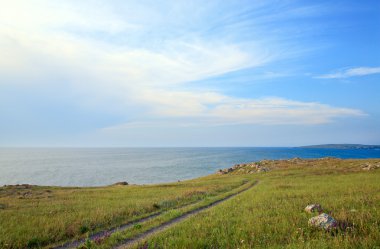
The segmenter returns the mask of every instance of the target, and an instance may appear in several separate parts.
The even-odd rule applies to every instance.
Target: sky
[[[203,146],[293,146],[332,143],[380,144],[380,1],[374,0],[300,1],[276,0],[258,1],[253,0],[243,1],[193,1],[55,0],[0,0],[0,146],[52,146],[97,147],[120,146],[132,147]]]

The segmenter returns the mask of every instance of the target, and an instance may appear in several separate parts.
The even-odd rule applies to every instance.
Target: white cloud
[[[151,96],[146,96],[146,101],[149,101],[151,106],[155,106],[151,112],[150,119],[130,122],[128,123],[105,128],[105,130],[120,130],[139,127],[156,127],[168,125],[183,126],[205,126],[245,124],[280,125],[316,125],[329,123],[338,118],[366,116],[368,114],[356,109],[334,107],[314,102],[306,102],[294,101],[281,98],[270,98],[254,99],[234,98],[211,92],[207,93],[171,92],[172,93],[164,92],[153,97]]]
[[[97,31],[108,32],[108,27],[117,26],[119,31],[127,32],[122,38],[141,35],[139,30],[130,29],[128,15],[124,19],[110,12],[108,8],[100,8],[104,12],[100,14],[96,7],[90,5],[88,9],[78,7],[69,2],[58,2],[61,4],[52,6],[51,1],[38,1],[36,5],[26,1],[13,1],[5,3],[0,14],[0,56],[0,75],[9,75],[28,78],[27,83],[32,84],[51,74],[58,72],[62,73],[71,84],[73,89],[94,95],[113,95],[122,102],[145,101],[140,95],[145,96],[155,90],[159,94],[179,85],[217,75],[249,67],[262,65],[274,59],[274,55],[252,44],[242,47],[240,44],[188,35],[162,40],[158,47],[151,48],[127,43],[119,43],[85,35],[79,35],[66,27],[75,26],[75,30]],[[152,16],[160,15],[165,16],[164,12]],[[141,43],[146,42],[142,36]]]
[[[52,66],[65,66],[68,74],[75,74],[79,69],[107,80],[118,81],[125,85],[168,85],[181,83],[221,74],[247,67],[261,65],[270,60],[272,56],[257,50],[244,51],[239,45],[222,41],[207,40],[196,37],[190,37],[162,40],[158,48],[147,48],[126,43],[116,43],[112,41],[104,41],[104,36],[110,35],[114,32],[124,32],[122,39],[141,35],[139,28],[146,29],[138,24],[130,24],[127,17],[123,19],[105,8],[100,11],[93,6],[79,7],[75,4],[61,2],[54,4],[50,1],[37,1],[37,4],[19,0],[5,3],[0,14],[0,44],[2,45],[0,61],[2,71],[26,71],[31,74],[36,71],[36,63],[46,63],[47,69],[39,74],[48,74]],[[105,32],[93,37],[81,34],[79,29],[89,33]],[[140,43],[146,42],[142,36]]]
[[[336,118],[350,116],[361,116],[365,114],[358,110],[334,107],[317,103],[299,102],[279,98],[253,99],[233,97],[218,92],[201,89],[189,90],[185,87],[189,82],[203,79],[250,67],[261,66],[278,58],[286,48],[279,50],[273,50],[272,42],[258,39],[247,43],[241,43],[221,37],[211,39],[187,30],[181,31],[183,23],[178,24],[179,28],[173,33],[171,28],[162,28],[168,23],[176,23],[176,16],[181,16],[180,21],[189,24],[188,20],[179,14],[193,13],[183,5],[181,12],[170,15],[161,10],[156,12],[153,6],[143,10],[140,18],[134,11],[143,9],[141,5],[131,3],[128,15],[118,15],[115,8],[105,2],[90,3],[74,1],[26,1],[16,0],[3,2],[0,12],[0,75],[10,75],[14,77],[26,77],[28,84],[35,84],[45,77],[58,72],[64,75],[73,90],[80,93],[83,103],[94,108],[105,105],[122,113],[130,105],[137,106],[142,113],[139,117],[148,115],[155,119],[169,118],[181,123],[185,119],[193,119],[185,122],[207,125],[218,125],[243,123],[252,124],[320,124],[330,122]],[[362,75],[379,68],[358,68],[344,73],[350,75]],[[194,22],[203,13],[195,13]],[[136,123],[147,122],[145,118],[140,118]],[[49,79],[48,84],[58,84]],[[159,28],[154,22],[160,22]],[[293,51],[288,54],[297,53]]]
[[[379,74],[380,72],[380,67],[358,67],[354,68],[348,68],[350,69],[341,70],[337,72],[323,75],[317,77],[315,78],[330,79],[349,78],[349,77],[362,76],[374,74]]]

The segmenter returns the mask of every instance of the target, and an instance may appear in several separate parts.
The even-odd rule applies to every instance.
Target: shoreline
[[[235,164],[253,162],[266,159],[277,160],[285,160],[297,157],[314,159],[330,156],[343,159],[368,158],[380,158],[380,151],[359,149],[353,150],[318,149],[280,148],[268,147],[264,148],[254,147],[244,147],[232,148],[217,147],[213,148],[143,148],[136,149],[124,148],[92,148],[78,149],[72,148],[62,149],[27,149],[7,151],[0,150],[0,168],[2,172],[0,176],[0,186],[7,185],[26,184],[42,186],[79,187],[103,187],[121,181],[126,181],[131,184],[160,184],[178,181],[188,180],[211,174],[221,168],[231,167]]]
[[[126,185],[122,183],[116,186],[92,187],[54,187],[25,185],[0,187],[0,218],[3,222],[0,227],[4,232],[0,242],[1,248],[54,247],[77,241],[92,245],[96,248],[113,248],[139,237],[149,241],[152,237],[144,237],[144,233],[153,237],[162,237],[162,234],[152,234],[148,231],[158,231],[162,228],[166,229],[166,233],[177,230],[169,224],[175,224],[185,232],[183,236],[200,237],[210,229],[220,227],[219,220],[232,226],[239,224],[233,231],[252,227],[247,234],[254,232],[260,237],[268,233],[260,230],[266,223],[274,225],[269,227],[280,239],[284,235],[278,228],[278,224],[283,225],[286,231],[297,228],[308,229],[305,217],[300,215],[300,210],[310,203],[320,203],[329,210],[339,210],[333,217],[344,220],[349,217],[349,222],[357,224],[365,224],[358,214],[369,214],[363,208],[370,210],[380,197],[378,179],[380,172],[380,158],[368,159],[339,159],[331,158],[308,159],[294,158],[286,160],[263,160],[251,163],[236,164],[212,174],[186,181],[149,185]],[[243,193],[237,198],[232,198],[209,210],[201,209],[226,197],[255,182],[261,182],[258,186]],[[186,215],[194,210],[203,210],[214,217],[205,223],[204,214],[200,213],[189,219]],[[241,234],[237,233],[230,237],[222,237],[229,241],[235,241],[241,244]],[[199,235],[193,228],[195,219],[202,223],[199,229],[207,228]],[[281,211],[275,213],[277,220],[289,220],[283,223],[272,223],[274,206]],[[378,220],[380,213],[373,213],[372,220]],[[372,226],[366,226],[360,229],[370,230]],[[171,239],[175,240],[177,235],[172,235]],[[177,225],[174,221],[183,221]],[[297,225],[288,225],[295,221]],[[25,231],[22,237],[19,231]],[[352,199],[347,202],[347,195]],[[225,243],[219,246],[224,249]],[[355,209],[355,213],[351,213],[351,209]],[[361,235],[363,239],[369,236]],[[89,236],[94,239],[88,241]],[[292,242],[298,243],[297,239]],[[176,219],[181,216],[185,218]]]
[[[107,185],[85,186],[71,186],[49,185],[43,185],[23,183],[17,184],[3,184],[0,188],[15,188],[20,187],[26,189],[34,187],[50,188],[71,189],[84,189],[88,188],[91,189],[112,187],[119,186],[151,186],[167,184],[174,184],[179,182],[183,182],[195,180],[201,178],[208,177],[217,174],[223,174],[233,172],[230,170],[235,168],[239,169],[239,166],[247,166],[267,164],[269,162],[292,162],[296,163],[303,162],[308,162],[324,160],[342,160],[346,161],[353,160],[353,161],[378,160],[380,161],[380,157],[378,158],[345,158],[331,157],[311,158],[307,158],[296,157],[289,159],[262,159],[264,160],[236,164],[226,168],[220,169],[215,172],[211,174],[204,175],[194,178],[180,180],[176,180],[167,182],[155,183],[140,184],[130,183],[123,181],[116,182],[112,184]]]

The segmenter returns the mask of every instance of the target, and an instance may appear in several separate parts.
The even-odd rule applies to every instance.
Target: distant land
[[[335,149],[380,149],[380,145],[371,145],[353,144],[324,144],[320,145],[317,145],[301,146],[298,148],[318,148]]]

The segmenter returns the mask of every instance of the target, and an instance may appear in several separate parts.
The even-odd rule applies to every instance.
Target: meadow
[[[6,186],[0,188],[0,248],[18,248],[49,247],[49,245],[56,245],[74,239],[85,237],[89,234],[123,224],[152,214],[198,202],[202,199],[220,194],[240,186],[246,182],[246,176],[227,177],[208,176],[192,180],[165,184],[151,185],[123,185],[88,188],[73,188],[30,186],[31,185]]]
[[[139,243],[135,248],[380,248],[380,170],[365,170],[366,162],[378,163],[380,160],[348,160],[327,159],[305,161],[301,160],[264,162],[267,165],[276,168],[270,172],[257,175],[260,180],[260,184],[246,192],[213,208],[199,214],[145,241]],[[328,213],[341,223],[346,225],[336,230],[328,232],[308,226],[308,219],[318,214],[309,214],[304,211],[305,206],[310,203],[320,203],[324,209]]]
[[[369,169],[367,165],[380,165],[380,159],[346,160],[328,158],[326,159],[304,160],[300,159],[269,161],[265,160],[252,164],[243,164],[226,171],[222,174],[216,174],[192,180],[167,184],[114,186],[91,188],[71,188],[28,186],[9,186],[0,188],[0,248],[49,248],[74,239],[83,238],[91,234],[157,213],[156,217],[147,221],[134,224],[130,228],[87,241],[78,247],[83,248],[113,248],[165,223],[192,211],[209,205],[228,196],[240,193],[227,200],[191,216],[152,236],[146,237],[131,246],[135,248],[380,248],[380,170],[373,167]],[[311,203],[320,203],[326,212],[346,226],[332,231],[325,231],[308,226],[308,219],[316,214],[305,213],[304,208]],[[257,167],[268,169],[259,173]]]

